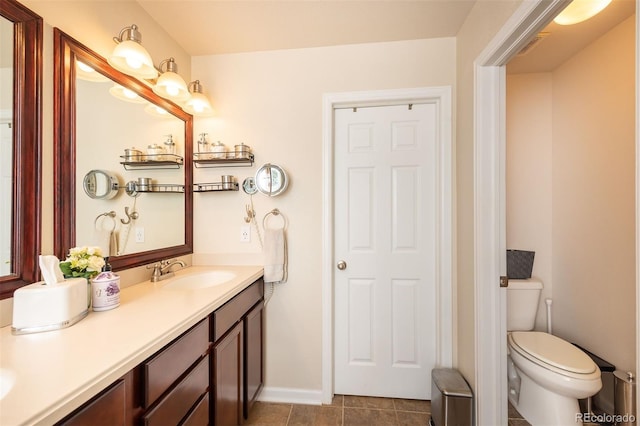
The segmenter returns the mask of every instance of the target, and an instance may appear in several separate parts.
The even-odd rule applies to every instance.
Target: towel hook
[[[130,223],[132,219],[136,221],[139,217],[139,214],[135,211],[131,211],[133,212],[129,213],[129,207],[125,205],[125,214],[127,217],[127,219],[120,219],[121,223],[126,225]]]

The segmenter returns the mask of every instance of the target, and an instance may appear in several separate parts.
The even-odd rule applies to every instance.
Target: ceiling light
[[[553,21],[560,25],[570,25],[579,23],[588,19],[594,16],[600,12],[606,7],[607,7],[612,0],[573,0]]]
[[[199,80],[195,80],[189,84],[188,88],[191,95],[183,107],[184,111],[196,116],[208,116],[213,115],[213,109],[208,99],[202,92],[202,86]]]
[[[109,90],[110,94],[119,99],[129,102],[142,104],[148,102],[133,91],[119,84],[115,83]]]
[[[142,36],[135,24],[121,30],[119,36],[113,38],[117,45],[108,61],[111,66],[124,73],[142,79],[153,79],[157,77],[158,73],[149,54],[140,43]]]
[[[159,77],[153,89],[154,92],[160,96],[176,102],[183,102],[189,98],[189,92],[184,79],[177,74],[177,65],[173,57],[161,62],[159,68],[162,74]],[[162,71],[164,65],[166,65],[166,71]]]

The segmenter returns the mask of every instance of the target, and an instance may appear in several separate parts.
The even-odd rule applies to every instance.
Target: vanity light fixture
[[[133,91],[117,83],[113,83],[115,84],[109,89],[110,94],[119,99],[127,102],[136,103],[142,104],[148,102],[143,98],[141,97]]]
[[[151,57],[141,44],[142,37],[137,26],[134,24],[129,27],[126,27],[121,30],[118,36],[113,38],[117,45],[108,61],[110,65],[122,72],[140,79],[153,79],[158,76],[158,72],[155,68]]]
[[[159,68],[161,74],[153,88],[153,91],[161,97],[177,102],[185,102],[189,97],[189,91],[183,78],[177,74],[177,65],[174,58],[170,58],[161,62]],[[166,71],[163,71],[163,65],[166,65]]]
[[[594,16],[600,12],[610,4],[611,0],[573,0],[554,20],[554,22],[560,25],[573,25],[584,21]]]
[[[195,116],[209,116],[213,115],[213,109],[210,102],[202,92],[202,86],[199,80],[196,80],[189,83],[188,87],[190,94],[190,98],[186,102],[183,108],[183,110]]]

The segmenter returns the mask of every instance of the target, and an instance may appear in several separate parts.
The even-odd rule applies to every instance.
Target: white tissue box
[[[87,280],[83,278],[74,278],[50,285],[46,285],[44,281],[21,287],[14,292],[13,303],[13,313],[12,334],[26,334],[60,329],[68,327],[83,319],[88,313],[88,287]]]

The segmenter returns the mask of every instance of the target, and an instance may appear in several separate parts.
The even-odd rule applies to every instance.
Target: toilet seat
[[[583,378],[587,375],[593,374],[598,368],[591,358],[578,348],[562,339],[547,333],[530,331],[525,332],[511,332],[508,337],[509,347],[531,361],[548,369],[563,375],[576,378]]]

